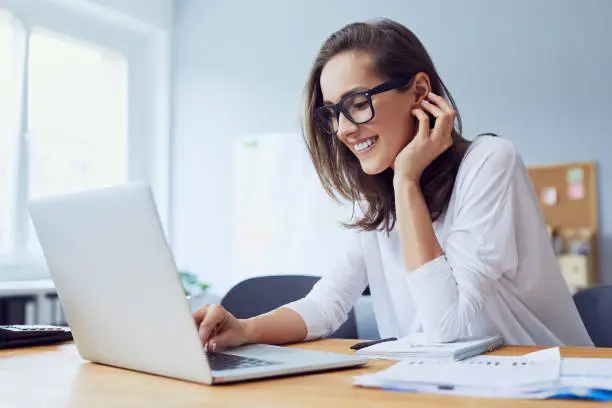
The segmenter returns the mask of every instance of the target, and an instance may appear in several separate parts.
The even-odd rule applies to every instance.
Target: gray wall
[[[375,17],[393,18],[411,28],[425,44],[459,105],[467,138],[484,131],[494,131],[513,141],[527,164],[596,160],[599,164],[601,249],[604,282],[612,283],[612,186],[604,181],[612,179],[612,136],[609,119],[612,108],[612,24],[612,0],[463,0],[459,2],[438,0],[418,1],[299,1],[177,0],[175,13],[174,100],[173,244],[179,264],[206,276],[214,283],[223,281],[221,275],[229,274],[231,237],[230,156],[232,139],[243,134],[272,131],[293,131],[299,128],[298,105],[307,72],[320,43],[333,31],[350,22]]]

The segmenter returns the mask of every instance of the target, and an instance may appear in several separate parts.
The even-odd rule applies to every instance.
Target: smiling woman
[[[364,217],[354,222],[353,226],[370,230],[378,228],[382,222],[389,231],[393,226],[393,172],[391,168],[394,160],[413,135],[415,116],[410,114],[411,109],[419,104],[429,90],[448,97],[454,107],[453,100],[421,43],[410,31],[398,35],[383,34],[374,30],[360,30],[356,26],[342,35],[332,35],[321,50],[312,68],[306,88],[305,134],[307,145],[324,187],[333,196],[338,195],[353,202],[359,197],[368,202]],[[437,157],[424,173],[420,183],[431,215],[434,220],[441,214],[450,196],[459,164],[469,145],[468,141],[461,137],[461,117],[457,114],[457,129],[452,129],[452,148]],[[392,58],[385,58],[385,52],[402,49],[409,52],[394,53]],[[418,90],[421,94],[406,92],[412,88]],[[324,137],[325,133],[339,137]]]
[[[338,258],[306,297],[269,313],[247,320],[238,320],[222,308],[204,306],[194,314],[204,343],[225,346],[252,342],[281,343],[328,336],[342,324],[361,293],[369,285],[379,332],[382,337],[402,337],[419,331],[431,342],[449,342],[465,336],[502,336],[507,344],[544,345],[592,345],[556,262],[533,188],[524,164],[511,143],[503,138],[482,135],[471,142],[463,138],[458,110],[424,46],[408,28],[387,19],[350,24],[331,35],[322,46],[310,72],[305,91],[304,138],[321,182],[331,196],[339,196],[362,208],[347,226],[355,230],[351,240],[337,249]]]

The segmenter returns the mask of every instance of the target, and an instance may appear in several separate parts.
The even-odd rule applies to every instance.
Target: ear
[[[413,82],[412,89],[414,93],[415,105],[419,105],[427,96],[431,90],[430,79],[428,75],[424,72],[420,72],[414,76],[416,77]]]

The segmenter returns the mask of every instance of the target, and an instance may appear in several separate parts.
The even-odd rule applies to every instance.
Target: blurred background
[[[0,0],[0,320],[4,323],[25,322],[60,323],[64,320],[25,206],[29,198],[118,184],[131,180],[145,180],[153,187],[161,218],[179,269],[211,299],[220,298],[239,281],[261,275],[303,274],[321,276],[346,232],[336,222],[350,216],[352,207],[331,202],[318,183],[303,144],[300,132],[300,98],[310,66],[324,38],[347,23],[377,17],[389,17],[407,26],[423,41],[458,105],[468,140],[483,132],[494,132],[512,141],[528,166],[569,289],[574,292],[593,286],[612,283],[612,183],[612,137],[609,120],[612,93],[611,2],[607,0],[518,0],[338,1],[79,0]]]

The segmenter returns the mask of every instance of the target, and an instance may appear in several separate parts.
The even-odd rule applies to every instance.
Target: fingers
[[[412,110],[412,114],[417,117],[419,122],[419,126],[417,134],[417,137],[428,138],[430,129],[429,126],[429,117],[422,108],[416,108]]]
[[[235,340],[232,337],[236,335],[230,331],[226,330],[211,337],[208,343],[208,351],[215,351],[216,349],[229,348],[236,346]]]
[[[205,316],[199,326],[199,333],[201,340],[202,344],[206,344],[209,340],[211,336],[214,336],[215,332],[225,321],[227,313],[223,307],[219,305],[210,305],[207,309]],[[215,345],[208,345],[211,346]]]
[[[197,326],[199,327],[199,326],[203,320],[210,306],[209,304],[206,304],[197,309],[194,313],[193,311],[193,317]]]
[[[436,121],[432,135],[432,139],[447,144],[452,141],[452,132],[456,115],[455,111],[449,103],[443,98],[431,92],[427,95],[430,100],[422,100],[422,107],[436,117]]]
[[[434,117],[438,118],[443,116],[444,112],[437,106],[426,100],[423,100],[422,103],[423,108],[431,113]]]
[[[455,111],[445,98],[442,97],[433,93],[434,92],[429,92],[428,96],[427,97],[430,101],[434,103],[443,111],[447,114],[453,116],[453,120],[455,115]]]

